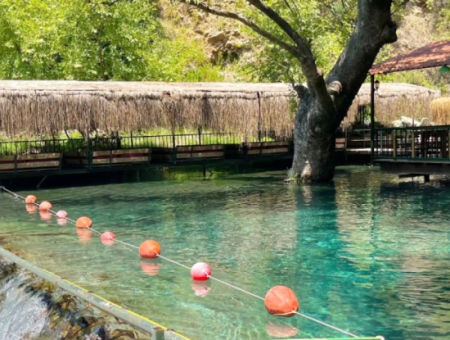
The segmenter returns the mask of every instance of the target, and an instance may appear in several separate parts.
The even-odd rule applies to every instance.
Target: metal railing
[[[385,158],[406,159],[444,159],[450,162],[449,145],[449,140],[450,126],[429,126],[427,127],[393,128],[381,128],[375,129],[374,150],[375,159]]]
[[[71,151],[77,152],[82,151],[96,151],[126,149],[133,149],[157,147],[166,147],[170,148],[175,146],[196,145],[233,144],[239,144],[245,142],[262,142],[287,141],[290,139],[283,137],[277,136],[272,132],[269,131],[265,132],[260,132],[258,135],[246,138],[229,133],[211,133],[185,134],[146,136],[108,137],[99,137],[86,140],[81,138],[77,139],[59,139],[28,141],[14,141],[0,142],[0,156],[46,153],[61,153]]]

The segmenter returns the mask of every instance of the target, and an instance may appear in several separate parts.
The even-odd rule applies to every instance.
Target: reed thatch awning
[[[256,135],[258,130],[273,131],[280,136],[291,136],[294,124],[295,110],[297,97],[288,84],[232,83],[170,83],[148,82],[88,82],[66,81],[0,81],[0,132],[10,136],[32,136],[55,135],[65,130],[77,130],[84,134],[97,129],[107,132],[148,130],[159,128],[174,130],[179,128],[196,129],[200,126],[218,132],[231,132],[247,136]],[[385,99],[390,102],[396,98],[413,98],[425,96],[438,96],[438,92],[421,87],[407,84],[394,84],[382,83],[377,95],[381,100]],[[352,112],[360,105],[367,105],[370,99],[369,84],[364,84],[350,111],[347,121],[351,121]]]
[[[118,82],[37,81],[0,81],[0,130],[13,137],[20,134],[35,135],[51,135],[64,130],[78,130],[84,134],[97,129],[107,132],[149,130],[155,128],[164,128],[173,130],[179,128],[195,129],[199,126],[216,131],[230,131],[243,135],[255,134],[258,130],[273,130],[280,135],[291,135],[294,116],[290,108],[290,100],[296,100],[288,85],[282,84],[189,83]]]

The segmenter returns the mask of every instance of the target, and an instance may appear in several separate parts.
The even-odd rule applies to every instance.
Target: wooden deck
[[[106,139],[96,139],[91,141],[77,140],[47,140],[27,142],[21,141],[10,143],[4,142],[0,144],[0,179],[31,177],[40,177],[71,174],[80,174],[173,167],[191,165],[207,166],[221,164],[245,164],[284,161],[292,160],[293,156],[294,146],[292,141],[260,141],[239,142],[234,136],[223,134],[212,134],[201,138],[197,134],[192,135],[125,137],[116,140]],[[336,143],[337,165],[344,165],[354,156],[365,160],[370,154],[370,148],[352,149],[347,147],[348,142],[347,138],[337,138]],[[185,144],[173,147],[177,143]],[[213,143],[218,141],[222,143]]]
[[[374,162],[378,163],[384,171],[395,173],[402,175],[432,175],[436,174],[445,175],[450,175],[450,126],[431,126],[427,127],[391,128],[375,129],[374,152]]]

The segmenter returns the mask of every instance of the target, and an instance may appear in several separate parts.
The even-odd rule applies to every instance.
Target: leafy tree
[[[290,171],[290,175],[304,182],[329,181],[334,175],[335,133],[348,110],[376,57],[382,46],[397,41],[396,28],[393,13],[406,4],[408,0],[397,3],[392,0],[343,0],[339,1],[271,0],[239,0],[235,2],[188,0],[179,0],[182,2],[214,15],[237,20],[273,44],[273,52],[282,57],[269,68],[277,70],[277,66],[289,69],[291,75],[307,82],[307,86],[299,85],[295,87],[300,98],[300,104],[297,112],[294,131],[295,149],[293,165]],[[331,58],[335,63],[327,63]],[[346,45],[342,50],[338,47]],[[337,43],[332,49],[333,42]]]
[[[0,71],[4,79],[58,79],[103,80],[115,79],[128,80],[140,79],[146,75],[146,56],[151,52],[151,44],[157,32],[157,8],[154,1],[146,0],[125,1],[79,0],[0,0],[0,43],[3,47],[0,51]]]

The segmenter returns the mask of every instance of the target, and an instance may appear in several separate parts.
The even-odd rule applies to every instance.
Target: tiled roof
[[[387,60],[381,63],[375,64],[369,72],[370,75],[379,74],[384,74],[410,70],[422,69],[426,68],[441,67],[446,65],[450,65],[450,40],[446,41],[434,42],[423,47]]]

